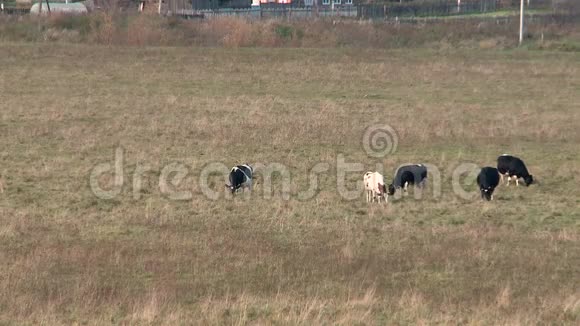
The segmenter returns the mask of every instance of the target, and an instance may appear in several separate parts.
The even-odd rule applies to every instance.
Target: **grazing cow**
[[[393,195],[396,189],[400,189],[403,188],[405,192],[406,192],[409,185],[414,185],[423,188],[427,179],[427,169],[425,165],[419,164],[415,164],[413,165],[408,165],[400,167],[397,171],[394,178],[393,184],[389,185],[389,195]]]
[[[369,172],[364,173],[364,183],[367,196],[367,202],[372,202],[375,200],[380,203],[382,197],[388,203],[388,195],[387,190],[385,184],[383,175],[377,172]]]
[[[528,186],[534,182],[533,176],[529,174],[525,164],[522,160],[516,157],[507,154],[503,154],[497,158],[497,167],[498,171],[501,175],[502,182],[505,175],[507,178],[507,185],[508,187],[512,178],[516,181],[516,186],[519,186],[518,178],[523,178],[525,185]]]
[[[493,200],[493,193],[500,181],[500,175],[497,168],[490,167],[483,167],[477,177],[477,183],[479,187],[481,193],[481,197],[486,200]]]
[[[230,184],[226,184],[226,187],[230,189],[233,195],[238,189],[242,188],[242,190],[247,187],[250,191],[252,190],[253,168],[246,164],[242,165],[239,165],[232,168],[229,175],[229,180]]]

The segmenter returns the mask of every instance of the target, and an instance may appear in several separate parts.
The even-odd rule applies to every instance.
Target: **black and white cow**
[[[250,165],[245,164],[243,165],[239,165],[232,168],[229,175],[229,180],[230,184],[225,184],[231,191],[233,195],[238,189],[242,189],[247,188],[251,191],[252,189],[253,169]]]
[[[508,187],[512,177],[516,182],[516,186],[520,185],[519,184],[518,178],[523,178],[525,185],[528,186],[534,182],[533,176],[529,173],[524,163],[521,159],[507,154],[503,154],[497,158],[497,167],[498,171],[501,175],[502,182],[505,175],[507,178],[507,185]]]
[[[483,167],[477,177],[477,183],[479,187],[481,193],[481,197],[486,200],[493,200],[493,193],[495,189],[498,185],[500,181],[500,175],[497,168],[490,167]]]
[[[427,179],[427,169],[425,165],[419,164],[415,164],[413,165],[406,165],[399,168],[396,173],[394,179],[393,183],[389,185],[388,190],[389,195],[393,195],[397,189],[403,188],[405,192],[406,192],[409,185],[414,185],[423,188]]]

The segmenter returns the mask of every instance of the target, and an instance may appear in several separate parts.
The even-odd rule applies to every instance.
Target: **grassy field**
[[[516,50],[433,50],[295,49],[141,48],[78,45],[1,43],[0,56],[0,323],[5,324],[285,324],[578,324],[580,320],[580,128],[580,58],[577,53]],[[345,200],[337,190],[337,159],[341,154],[347,162],[361,162],[367,170],[384,163],[388,182],[399,164],[407,162],[432,163],[441,173],[441,197],[433,196],[432,182],[420,201],[410,195],[383,206],[366,204],[362,191],[356,200]],[[508,152],[523,158],[539,183],[528,187],[499,187],[494,202],[482,202],[475,193],[465,200],[452,191],[453,171],[463,164],[494,165],[497,155]],[[274,196],[266,199],[263,175],[257,170],[258,184],[251,198],[225,196],[222,178],[211,176],[209,186],[222,192],[220,200],[209,200],[200,189],[200,171],[209,164],[222,163],[229,166],[242,162],[286,165],[291,173],[290,200],[284,200],[280,193],[282,178],[274,177]],[[96,198],[89,185],[90,172],[100,163],[113,163],[116,148],[123,148],[124,185],[120,194],[109,200]],[[379,123],[391,125],[398,138],[397,150],[383,158],[369,157],[361,144],[366,127]],[[169,163],[186,164],[189,174],[176,188],[192,192],[190,200],[173,200],[161,191],[158,180]],[[307,201],[294,196],[308,186],[309,170],[318,163],[328,163],[328,172],[319,174],[317,195]],[[149,164],[142,190],[134,195],[133,172]],[[346,183],[350,190],[362,182],[362,173],[347,173]],[[471,176],[458,181],[467,192],[476,189]],[[103,177],[102,186],[111,184],[113,177]]]

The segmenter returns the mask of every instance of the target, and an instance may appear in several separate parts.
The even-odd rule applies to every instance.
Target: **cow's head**
[[[233,185],[225,184],[225,187],[230,189],[230,190],[232,194],[235,193],[235,189],[236,190],[234,186]]]
[[[379,194],[377,195],[384,197],[386,196],[386,186],[384,184],[378,183],[377,184],[377,188],[379,192]]]
[[[526,185],[527,186],[528,186],[534,182],[533,176],[531,175],[527,175],[529,176],[524,177],[524,181]]]
[[[388,195],[392,195],[391,196],[395,194],[395,188],[393,184],[389,184],[388,187]]]
[[[487,188],[482,188],[480,189],[482,198],[483,198],[488,201],[490,201],[494,190],[492,187],[485,187]]]

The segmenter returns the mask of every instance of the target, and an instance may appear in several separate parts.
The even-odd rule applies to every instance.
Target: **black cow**
[[[506,154],[500,155],[497,160],[497,167],[498,171],[501,175],[502,182],[505,174],[507,178],[507,183],[508,187],[512,177],[516,182],[516,186],[520,185],[519,184],[518,178],[523,178],[525,185],[528,186],[534,182],[533,176],[529,173],[524,162],[520,159],[516,157]]]
[[[238,189],[243,188],[241,189],[247,188],[251,191],[252,190],[253,168],[246,164],[242,165],[239,165],[232,168],[229,175],[229,180],[230,184],[225,184],[231,191],[233,195]]]
[[[426,182],[427,176],[427,169],[424,165],[420,164],[416,164],[412,165],[408,165],[400,167],[397,171],[395,175],[393,183],[388,186],[389,195],[393,195],[397,189],[403,188],[405,192],[406,192],[409,185],[414,185],[418,186],[422,188]]]
[[[493,200],[493,193],[500,181],[500,175],[497,168],[490,167],[483,167],[477,177],[477,183],[479,187],[481,193],[481,197],[486,200]]]

